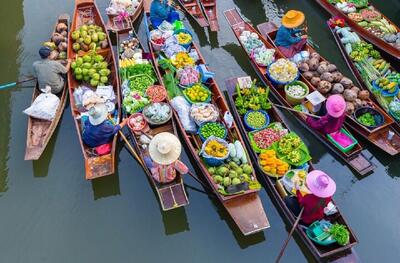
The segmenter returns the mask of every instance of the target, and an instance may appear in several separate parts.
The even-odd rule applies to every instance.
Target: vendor
[[[345,120],[346,116],[345,112],[346,108],[346,103],[344,99],[341,95],[336,94],[329,97],[326,102],[325,107],[327,114],[320,118],[316,119],[311,117],[307,117],[306,121],[309,126],[314,129],[322,132],[325,134],[329,134],[334,133],[340,130]]]
[[[160,183],[168,183],[172,181],[176,178],[176,171],[182,174],[188,173],[188,168],[179,159],[181,152],[182,148],[181,144],[179,140],[174,134],[168,132],[164,132],[156,135],[151,141],[149,145],[149,154],[152,161],[152,165],[151,169],[152,175],[155,180]]]
[[[171,6],[171,0],[153,0],[151,4],[150,11],[150,18],[152,25],[156,28],[164,21],[171,23],[175,22],[175,21],[180,19],[179,15],[176,11],[174,7]]]
[[[294,10],[290,10],[283,16],[282,20],[282,24],[279,28],[276,35],[275,43],[278,47],[280,51],[284,54],[285,57],[290,58],[299,52],[302,51],[307,41],[307,34],[300,37],[296,35],[301,32],[307,29],[295,29],[303,24],[305,20],[305,16],[302,12]]]
[[[65,81],[63,76],[70,70],[71,60],[68,60],[67,66],[63,66],[60,62],[54,60],[48,59],[51,53],[51,49],[48,47],[42,47],[39,49],[39,53],[41,60],[33,63],[33,67],[35,75],[38,80],[40,90],[45,91],[47,86],[51,86],[51,91],[53,94],[57,94],[63,90]]]
[[[301,217],[302,223],[309,225],[316,221],[324,218],[324,209],[332,199],[332,197],[336,190],[336,184],[333,179],[323,172],[319,170],[313,170],[307,175],[306,180],[306,185],[311,193],[303,196],[299,189],[300,189],[298,184],[295,185],[296,189],[296,193],[297,201],[293,198],[286,198],[285,203],[287,204],[291,211],[298,215],[301,207],[305,208]]]
[[[93,148],[110,143],[115,135],[119,130],[125,126],[127,120],[123,120],[120,124],[116,125],[112,124],[110,120],[107,119],[108,115],[108,109],[105,103],[99,103],[91,106],[88,112],[88,118],[82,117],[82,128],[83,126],[82,138],[83,142],[89,147]]]

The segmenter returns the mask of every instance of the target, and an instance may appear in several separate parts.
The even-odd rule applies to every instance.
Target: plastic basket
[[[228,133],[226,128],[223,124],[216,122],[205,122],[201,124],[198,129],[198,134],[202,141],[203,142],[207,140],[208,138],[203,137],[201,133],[201,129],[207,124],[211,123],[215,123],[217,124],[225,130],[224,135],[221,139],[225,140],[227,136]],[[218,138],[220,137],[215,137]]]
[[[380,112],[373,108],[369,107],[361,107],[355,111],[353,115],[356,121],[362,125],[370,129],[373,129],[383,125],[385,121],[384,118],[384,117]],[[372,126],[366,125],[360,122],[357,118],[366,113],[368,113],[372,114],[375,120],[376,125]]]
[[[338,142],[337,143],[329,133],[327,136],[328,140],[330,141],[338,148],[343,152],[346,153],[353,149],[358,143],[358,141],[348,132],[344,129],[343,128],[339,131],[346,135],[351,139],[352,139],[353,143],[348,146],[345,148],[343,148]]]
[[[174,35],[178,35],[180,33],[185,33],[190,35],[192,39],[189,43],[185,44],[182,44],[178,42],[178,44],[185,48],[185,49],[189,49],[191,47],[193,39],[193,35],[189,30],[185,29],[179,29],[174,32]]]
[[[263,110],[256,110],[258,111],[249,110],[245,115],[243,119],[243,122],[247,130],[252,131],[258,130],[262,130],[266,128],[269,124],[270,123],[270,119],[268,113]],[[265,123],[262,127],[256,128],[250,125],[247,121],[248,115],[253,112],[258,112],[262,113],[265,117]]]
[[[324,231],[324,227],[330,228],[332,224],[330,222],[323,220],[325,221],[316,221],[309,226],[306,230],[306,233],[309,238],[314,242],[318,244],[323,246],[327,246],[336,242],[337,241],[333,238],[332,238],[330,234]]]
[[[300,72],[298,70],[297,75],[293,80],[286,82],[281,82],[273,78],[270,74],[270,68],[273,63],[271,63],[267,68],[266,73],[267,77],[271,80],[272,84],[277,85],[286,85],[291,83],[297,80],[298,80],[299,76],[300,76]]]
[[[152,121],[149,117],[147,117],[145,113],[146,113],[148,107],[152,106],[155,103],[147,105],[144,107],[142,112],[143,116],[147,123],[154,126],[161,125],[166,123],[172,118],[173,110],[169,104],[164,102],[156,102],[162,105],[164,105],[168,106],[170,110],[167,118],[164,120],[160,122],[156,122]]]
[[[284,91],[285,91],[286,100],[292,105],[297,105],[302,103],[302,102],[309,93],[309,88],[304,82],[300,81],[293,81],[292,83],[285,85]],[[303,96],[299,97],[294,97],[290,95],[289,95],[287,91],[290,86],[292,86],[293,85],[298,85],[303,87],[305,91],[305,93]]]

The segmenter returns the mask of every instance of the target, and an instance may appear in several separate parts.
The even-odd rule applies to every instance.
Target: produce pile
[[[179,52],[171,58],[171,61],[172,65],[178,69],[184,68],[187,66],[194,66],[195,62],[192,57],[190,57],[188,53],[184,52]]]
[[[154,86],[149,86],[146,91],[146,96],[153,102],[161,102],[165,100],[167,96],[167,94],[166,90],[163,86],[159,85],[152,85]]]
[[[184,45],[188,44],[192,42],[192,36],[190,34],[183,32],[181,32],[176,35],[175,36],[179,44]]]
[[[257,130],[262,128],[268,124],[266,115],[263,112],[259,111],[251,111],[246,115],[245,120],[246,121],[248,125]]]
[[[376,122],[374,117],[371,113],[367,112],[368,113],[365,113],[358,117],[357,120],[361,123],[367,126],[376,126]]]
[[[295,98],[300,98],[304,97],[307,93],[304,87],[300,85],[289,85],[286,91],[289,95]]]
[[[244,31],[242,32],[239,38],[240,41],[245,48],[248,53],[251,54],[255,49],[263,46],[265,47],[264,43],[260,40],[258,34],[249,32],[251,31]]]
[[[190,116],[196,123],[196,124],[200,125],[205,122],[213,122],[217,121],[219,116],[219,112],[216,106],[212,104],[206,103],[196,103],[191,106],[190,111]]]
[[[290,60],[282,58],[281,58],[274,62],[268,67],[269,76],[273,81],[283,83],[281,84],[286,84],[292,82],[297,79],[299,71],[295,63],[290,61]]]
[[[67,53],[66,53],[68,45],[67,44],[68,28],[66,24],[62,23],[58,23],[56,27],[56,32],[54,32],[50,41],[42,43],[44,47],[45,46],[51,49],[52,50],[50,54],[49,59],[54,60],[66,60],[67,58]]]
[[[209,98],[211,94],[211,92],[205,87],[201,84],[197,83],[190,87],[185,89],[183,92],[188,99],[193,103],[197,103],[206,102]]]
[[[88,24],[82,26],[76,30],[71,33],[71,37],[74,42],[72,46],[75,53],[77,53],[82,50],[84,53],[90,50],[99,49],[104,49],[108,47],[108,43],[107,36],[102,27],[94,24]]]
[[[268,126],[268,128],[258,131],[249,133],[250,140],[252,141],[253,149],[257,152],[262,152],[270,147],[274,142],[278,141],[289,132],[285,129],[283,129],[282,125],[279,123],[274,123]]]
[[[220,191],[226,192],[225,189],[232,185],[232,186],[236,186],[243,183],[247,183],[251,182],[251,178],[253,171],[252,167],[248,164],[238,164],[231,160],[229,163],[222,165],[218,167],[211,167],[208,169],[209,173],[213,176],[214,183],[218,185]]]
[[[141,113],[137,113],[133,115],[129,118],[129,123],[128,123],[130,128],[135,131],[139,131],[143,129],[147,124],[147,123],[144,117]]]
[[[190,66],[189,66],[182,69],[177,72],[177,77],[179,80],[179,84],[183,86],[189,86],[195,84],[199,82],[199,73],[194,67]]]
[[[226,137],[226,129],[222,124],[215,122],[208,122],[201,126],[199,130],[199,134],[205,139],[207,139],[212,136],[223,139]],[[207,149],[206,147],[206,151],[207,153]]]
[[[154,124],[159,123],[163,123],[170,119],[171,115],[171,110],[170,106],[166,103],[154,103],[144,108],[143,113],[143,114],[147,119],[149,122]]]
[[[344,246],[348,244],[350,240],[350,234],[346,226],[341,224],[336,223],[330,228],[329,232],[339,245]]]
[[[106,11],[107,15],[117,16],[118,15],[125,12],[129,15],[132,16],[142,0],[111,0],[109,5],[110,6],[106,8]]]
[[[283,176],[290,168],[289,164],[283,161],[276,156],[276,154],[275,150],[271,149],[264,152],[259,155],[260,161],[259,159],[259,163],[262,168],[266,173],[279,176]]]
[[[389,93],[393,93],[395,92],[398,85],[397,79],[392,81],[388,78],[386,77],[381,77],[376,80],[375,83],[378,87],[384,91],[386,91]]]
[[[98,55],[93,51],[86,55],[82,57],[77,57],[71,64],[71,68],[73,71],[74,78],[79,81],[83,81],[89,84],[93,87],[97,87],[98,85],[103,86],[109,83],[108,76],[112,73],[108,68],[108,63],[102,55]]]
[[[271,108],[271,105],[268,98],[269,90],[268,88],[258,87],[253,83],[250,88],[240,88],[238,84],[236,87],[236,92],[237,96],[235,100],[235,104],[240,115],[245,115],[249,109],[254,111],[262,109],[263,110],[267,110]]]
[[[123,100],[123,104],[122,102],[125,111],[129,114],[137,113],[138,112],[142,110],[146,105],[150,104],[150,100],[142,95],[138,92],[136,91],[132,91],[127,94],[125,94]]]
[[[264,45],[262,46],[254,49],[252,55],[252,57],[257,64],[261,66],[265,66],[265,67],[271,64],[274,60],[275,49],[267,49]]]

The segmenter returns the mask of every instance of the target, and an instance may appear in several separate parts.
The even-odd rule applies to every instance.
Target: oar
[[[276,263],[280,262],[281,257],[282,257],[287,246],[294,232],[294,231],[299,223],[300,220],[304,210],[304,207],[303,207],[300,212],[290,232],[289,233],[287,238],[275,262]]]
[[[34,80],[38,79],[36,77],[32,77],[21,81],[8,83],[0,86],[0,90],[5,90],[14,86],[18,85],[22,83],[28,82]]]
[[[294,108],[291,108],[281,105],[273,103],[271,103],[272,105],[280,108],[285,109],[289,111],[295,112],[309,116],[315,118],[319,119],[320,118],[322,117],[320,116],[319,116],[305,112],[293,109]]]

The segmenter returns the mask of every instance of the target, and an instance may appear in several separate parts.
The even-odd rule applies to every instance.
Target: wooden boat
[[[346,23],[357,33],[361,36],[366,39],[380,49],[384,51],[388,54],[400,60],[400,49],[397,48],[386,42],[382,39],[376,36],[365,29],[359,25],[346,14],[337,8],[327,0],[317,0],[315,1],[333,16],[337,16],[345,19]],[[392,25],[397,29],[397,32],[400,32],[400,28],[395,25],[390,19],[386,17],[382,13],[382,18],[384,18]],[[376,9],[372,4],[368,5]]]
[[[329,140],[324,134],[313,129],[307,125],[304,115],[297,113],[293,114],[303,126],[333,152],[360,175],[365,175],[374,170],[376,166],[362,154],[363,147],[358,143],[353,149],[348,152],[343,152]],[[249,31],[258,35],[261,40],[267,48],[271,49],[275,48],[256,31],[249,23],[245,22],[236,9],[225,10],[224,14],[234,33],[238,40],[243,30]],[[273,85],[266,76],[266,68],[258,66],[248,54],[248,57],[253,67],[265,85],[270,87],[272,93],[279,103],[288,107],[292,107],[285,98],[284,90]],[[284,57],[278,52],[275,55],[276,59]],[[241,42],[238,43],[244,48]]]
[[[395,122],[391,116],[390,116],[372,100],[368,100],[368,104],[377,111],[381,113],[384,118],[384,124],[378,127],[373,129],[369,129],[363,125],[358,122],[353,115],[348,114],[346,120],[347,127],[348,127],[361,136],[373,144],[378,148],[391,155],[396,155],[400,153],[400,135],[397,130],[397,126]],[[277,27],[272,23],[269,22],[258,25],[258,28],[264,38],[272,45],[276,47],[274,41],[277,30]],[[301,79],[312,89],[310,91],[316,90],[316,87],[311,84],[306,78]],[[311,53],[316,52],[309,44],[305,44],[305,49]],[[392,140],[387,139],[389,133],[395,134]],[[326,59],[321,56],[321,61],[327,61]]]
[[[224,207],[240,230],[244,235],[248,235],[259,232],[270,227],[269,223],[260,199],[257,189],[252,189],[231,195],[222,195],[218,190],[218,186],[214,182],[210,173],[200,157],[198,153],[202,145],[199,135],[186,132],[177,113],[174,110],[174,116],[179,130],[182,136],[183,142],[189,150],[194,165],[198,167],[207,183],[219,201]],[[229,111],[228,106],[216,82],[213,79],[208,86],[213,95],[211,103],[215,105],[220,110],[221,118],[223,113]],[[239,140],[244,147],[244,142],[238,129],[235,124],[228,130],[228,137],[231,141],[234,139]],[[157,55],[153,49],[151,43],[149,42],[150,53],[152,54],[158,76],[161,80],[164,72],[158,64]],[[199,48],[193,43],[192,46],[198,53],[200,63],[205,64],[205,61],[200,52]],[[149,22],[147,18],[146,21],[146,26],[148,29]],[[145,8],[146,19],[149,15]],[[253,170],[253,178],[255,178],[255,174]]]
[[[182,175],[178,173],[176,177],[171,183],[161,184],[154,179],[150,170],[146,165],[145,159],[151,160],[147,146],[145,149],[141,147],[141,143],[139,139],[141,134],[136,134],[130,130],[130,138],[134,146],[136,151],[142,160],[145,165],[144,170],[159,199],[162,210],[165,211],[188,205],[189,201],[186,193],[183,181]],[[145,133],[150,138],[161,132],[169,132],[174,134],[178,137],[175,121],[172,117],[167,123],[159,126],[151,126],[149,131]],[[129,39],[129,33],[118,33],[117,36],[118,44],[117,46],[125,40]],[[129,115],[128,112],[123,111],[124,117],[128,119]],[[160,80],[154,84],[156,85],[160,85]],[[138,39],[134,33],[132,36]]]
[[[63,91],[56,95],[61,99],[56,112],[55,118],[51,121],[42,120],[34,118],[29,116],[28,119],[27,136],[25,154],[24,160],[38,160],[44,151],[56,129],[63,113],[66,103],[68,94],[67,85],[65,81]],[[59,15],[56,25],[60,23],[64,23],[69,26],[70,15],[64,14],[60,16]],[[38,82],[37,81],[36,86],[33,92],[32,103],[41,93]],[[57,31],[55,27],[53,33]]]
[[[350,233],[350,240],[349,244],[345,246],[341,246],[336,243],[328,246],[323,246],[316,244],[306,236],[305,227],[300,224],[296,227],[296,231],[302,242],[310,251],[318,261],[329,258],[336,258],[348,254],[351,248],[356,245],[358,241],[352,230],[338,209],[338,213],[329,217],[323,218],[333,223],[337,223],[346,225]],[[278,209],[281,211],[281,215],[288,224],[288,228],[291,229],[296,219],[296,217],[286,205],[277,187],[276,176],[266,173],[258,164],[257,167],[259,177],[269,189],[271,198],[273,198]],[[253,149],[251,145],[249,136],[243,123],[243,119],[240,115],[235,105],[235,101],[237,94],[235,89],[238,82],[238,78],[232,78],[225,81],[228,101],[231,107],[234,118],[246,143],[253,164],[257,164],[259,163],[257,154]],[[290,130],[286,124],[282,119],[274,106],[267,112],[270,119],[270,123],[277,122],[281,123],[284,129]],[[314,169],[309,161],[310,171]]]
[[[219,27],[217,15],[217,7],[216,0],[200,0],[199,2],[208,21],[211,31],[219,31]]]
[[[371,80],[364,78],[354,62],[347,53],[344,46],[340,40],[339,35],[333,29],[329,27],[337,45],[338,45],[340,51],[346,63],[356,80],[358,85],[364,90],[368,90],[374,99],[376,103],[377,103],[389,114],[389,110],[386,102],[382,101],[381,96],[377,96],[373,91],[372,93],[372,87]],[[393,65],[393,59],[389,56],[382,52],[381,55],[387,62],[391,63],[389,70],[393,72],[394,71],[400,72],[400,68],[396,66],[395,68]],[[366,40],[360,37],[361,40],[371,44],[376,48],[373,44]],[[400,121],[397,121],[394,119],[398,127],[400,126]]]
[[[202,11],[202,7],[201,6],[197,0],[177,0],[182,7],[201,27],[206,27],[210,26],[209,22],[208,22],[207,18]]]
[[[98,156],[93,149],[85,145],[82,140],[82,128],[80,118],[80,112],[75,103],[73,94],[75,89],[78,88],[81,83],[75,79],[71,71],[68,74],[68,85],[70,100],[71,110],[82,151],[84,159],[86,179],[90,180],[96,178],[114,174],[115,170],[115,153],[117,141],[117,136],[115,136],[112,142],[112,148],[111,153],[102,156]],[[76,0],[74,14],[69,37],[68,52],[68,59],[75,59],[77,55],[72,48],[72,42],[71,33],[82,25],[93,19],[95,24],[103,28],[104,33],[108,33],[99,11],[94,1],[95,0]],[[118,122],[120,118],[120,106],[119,83],[117,68],[109,35],[107,34],[107,39],[109,44],[107,48],[98,50],[97,53],[105,57],[111,71],[111,75],[109,77],[109,82],[113,87],[117,100],[116,104],[117,118]],[[81,56],[86,53],[80,50],[77,56]]]
[[[115,32],[123,33],[128,32],[132,29],[132,24],[139,18],[143,11],[143,0],[140,0],[138,7],[137,7],[132,15],[126,20],[122,22],[118,21],[118,16],[114,15],[107,15],[108,19],[107,24],[106,23],[107,30]]]

